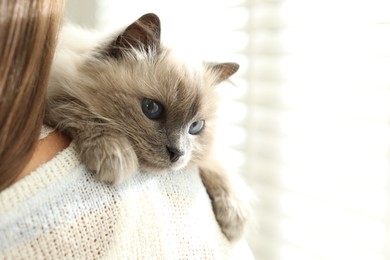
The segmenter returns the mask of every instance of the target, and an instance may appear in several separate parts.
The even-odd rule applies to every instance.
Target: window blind
[[[242,66],[232,83],[219,88],[225,100],[221,108],[222,130],[218,141],[230,147],[222,156],[228,162],[232,162],[256,193],[254,222],[248,230],[247,239],[256,258],[265,260],[348,259],[381,260],[390,259],[390,174],[389,170],[390,60],[390,0],[272,0],[154,1],[96,0],[95,26],[102,29],[126,24],[147,12],[156,12],[162,20],[162,37],[166,44],[209,59],[219,61],[236,61]]]
[[[247,159],[244,171],[258,193],[259,202],[256,208],[258,224],[250,239],[256,256],[261,259],[390,259],[389,250],[389,173],[389,130],[390,98],[389,94],[390,78],[390,26],[389,1],[343,1],[321,0],[252,1],[244,3],[248,8],[250,17],[247,29],[249,43],[247,51],[249,62],[247,74],[248,92],[244,101],[248,111],[247,122],[244,126],[248,134],[243,150]]]

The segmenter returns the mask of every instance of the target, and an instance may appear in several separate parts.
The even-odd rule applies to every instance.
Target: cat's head
[[[235,63],[219,63],[201,62],[197,66],[189,65],[185,62],[175,57],[174,53],[160,43],[160,20],[155,14],[146,14],[133,23],[122,32],[99,49],[98,54],[89,60],[81,69],[82,75],[80,79],[84,87],[93,98],[88,104],[91,110],[101,118],[107,121],[114,131],[126,135],[138,156],[139,164],[142,170],[163,171],[169,169],[178,169],[183,167],[190,161],[198,162],[208,153],[213,144],[215,132],[217,103],[216,90],[218,84],[227,79],[238,70],[239,66]]]

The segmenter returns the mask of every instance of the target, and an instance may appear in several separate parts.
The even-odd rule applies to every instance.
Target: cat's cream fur
[[[63,28],[49,83],[45,121],[71,137],[74,141],[82,160],[89,169],[94,172],[99,180],[113,184],[120,183],[137,171],[150,172],[165,172],[182,168],[191,163],[199,166],[202,179],[212,201],[214,212],[223,232],[229,240],[234,240],[241,236],[247,219],[248,211],[246,203],[233,188],[233,184],[222,166],[213,157],[211,152],[215,135],[215,123],[217,106],[216,97],[216,85],[229,77],[238,70],[238,65],[234,63],[201,63],[197,66],[190,66],[176,57],[173,52],[160,43],[160,22],[155,14],[146,14],[123,31],[115,36],[102,36],[72,27]],[[164,106],[164,116],[155,121],[146,117],[141,108],[141,103],[144,98],[155,100]],[[188,130],[191,124],[198,120],[205,120],[204,130],[196,135],[189,134]],[[174,147],[183,152],[177,161],[172,161],[166,147]]]

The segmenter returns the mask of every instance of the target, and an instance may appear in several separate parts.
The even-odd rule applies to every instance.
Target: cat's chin
[[[170,166],[169,169],[171,171],[177,171],[181,170],[186,167],[187,164],[174,164]]]
[[[171,164],[168,165],[164,167],[159,166],[155,166],[151,164],[141,164],[140,166],[140,170],[143,172],[147,172],[155,174],[166,174],[171,171],[178,171],[183,169],[187,166],[188,162],[186,161],[181,161],[183,162],[178,162]]]
[[[169,171],[169,169],[156,169],[146,168],[142,168],[139,170],[143,173],[148,173],[158,175],[163,175],[168,173]]]
[[[149,173],[153,174],[160,175],[168,174],[169,172],[182,170],[183,169],[187,166],[185,165],[179,165],[181,166],[168,167],[163,169],[161,168],[142,167],[141,166],[140,171],[144,173]]]
[[[169,165],[169,170],[172,171],[177,171],[181,170],[187,166],[189,162],[189,158],[191,157],[185,156],[181,158],[177,161],[178,162],[172,163]]]

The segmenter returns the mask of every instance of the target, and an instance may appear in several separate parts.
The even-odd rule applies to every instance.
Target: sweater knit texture
[[[24,178],[0,193],[0,259],[231,259],[232,246],[222,234],[214,216],[208,195],[202,183],[197,169],[193,168],[161,175],[139,172],[121,185],[111,186],[98,182],[80,161],[72,142],[69,147],[59,153],[52,159]]]

